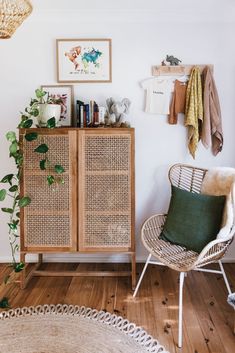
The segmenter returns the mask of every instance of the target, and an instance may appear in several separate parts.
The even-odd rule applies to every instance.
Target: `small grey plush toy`
[[[180,60],[177,58],[171,55],[169,56],[168,54],[166,57],[166,62],[167,62],[171,63],[169,64],[173,66],[178,66],[181,61],[182,60]]]
[[[119,126],[123,123],[125,122],[125,115],[129,113],[129,109],[131,102],[128,98],[124,98],[121,102],[117,101],[116,101],[111,97],[106,100],[107,108],[107,113],[105,121],[106,126],[107,125],[114,125],[118,127]]]

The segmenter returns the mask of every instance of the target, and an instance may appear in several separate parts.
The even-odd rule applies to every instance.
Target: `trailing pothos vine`
[[[14,159],[16,169],[15,173],[5,175],[0,181],[0,183],[5,184],[3,188],[0,188],[0,201],[7,201],[7,206],[1,208],[2,212],[8,214],[9,218],[7,223],[8,227],[8,235],[12,258],[12,263],[11,265],[15,273],[22,271],[24,268],[25,264],[16,260],[16,254],[19,249],[18,241],[19,236],[20,216],[20,208],[28,206],[31,202],[29,195],[20,195],[20,186],[23,164],[23,152],[18,138],[15,132],[10,131],[5,135],[9,143],[9,157]],[[33,118],[36,118],[39,114],[38,104],[45,101],[44,97],[47,95],[47,104],[54,103],[56,101],[51,101],[47,92],[39,89],[35,91],[37,97],[31,100],[29,106],[25,108],[24,113],[21,113],[21,121],[17,128],[27,129],[23,137],[27,142],[38,141],[38,145],[34,148],[34,152],[38,154],[42,157],[39,162],[39,168],[43,171],[45,171],[46,182],[50,185],[55,184],[63,184],[64,180],[62,176],[64,172],[64,167],[59,164],[52,164],[49,158],[48,152],[50,147],[44,140],[34,129],[31,133],[29,129],[33,126]],[[52,129],[56,127],[56,122],[54,116],[47,121],[47,128]],[[8,300],[4,297],[0,302],[0,307],[5,308],[9,306]],[[10,276],[7,276],[3,282],[7,283]]]

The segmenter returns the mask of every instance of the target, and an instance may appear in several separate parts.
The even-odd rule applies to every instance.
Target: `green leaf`
[[[21,127],[24,128],[30,128],[33,124],[33,120],[32,119],[28,119],[26,120],[21,123]]]
[[[14,185],[10,187],[9,190],[10,192],[14,192],[18,190],[18,185]]]
[[[39,99],[43,97],[48,93],[46,92],[42,89],[36,89],[35,92],[37,98]]]
[[[1,209],[3,212],[12,214],[13,213],[13,209],[9,208],[1,208]]]
[[[12,185],[12,179],[14,176],[14,174],[9,174],[5,176],[4,176],[0,182],[3,183],[10,183],[8,184]]]
[[[4,297],[0,300],[0,308],[9,308],[10,307],[9,304],[8,298]]]
[[[12,230],[16,230],[17,228],[17,224],[13,223],[8,223],[9,228]]]
[[[21,111],[22,116],[21,114],[21,120],[22,122],[28,120],[28,116],[23,114]]]
[[[32,107],[34,105],[39,103],[40,102],[36,99],[31,99],[30,103],[30,107]]]
[[[23,157],[21,153],[18,153],[18,154],[14,156],[16,165],[22,165],[23,159]]]
[[[65,169],[60,165],[55,165],[54,168],[56,172],[56,173],[61,174],[65,172]]]
[[[5,189],[1,189],[0,192],[0,201],[4,201],[5,198],[7,193]]]
[[[47,181],[49,185],[52,185],[55,181],[55,180],[54,176],[50,175],[47,176]]]
[[[39,114],[39,110],[36,108],[34,108],[31,112],[31,114],[35,117],[37,117]]]
[[[16,217],[20,218],[20,212],[17,212],[16,215]]]
[[[15,141],[14,143],[13,141],[9,148],[10,154],[13,155],[17,152],[18,146],[17,142]]]
[[[48,160],[44,159],[40,161],[40,168],[41,170],[45,170],[46,169],[46,165],[47,161]]]
[[[34,132],[30,133],[28,133],[25,135],[25,139],[28,141],[32,141],[37,139],[38,135],[38,133]]]
[[[47,128],[55,128],[56,124],[56,122],[55,117],[53,117],[47,120]]]
[[[22,197],[19,201],[18,205],[20,206],[18,207],[24,207],[30,204],[31,202],[31,201],[30,197],[26,196]]]
[[[17,265],[17,263],[13,265],[14,270],[15,272],[19,272],[23,270],[25,265],[23,262],[18,263]]]
[[[41,153],[46,153],[49,149],[47,145],[46,144],[43,144],[39,145],[35,150],[34,148],[34,152]]]
[[[7,131],[6,137],[8,141],[12,142],[16,141],[16,133],[11,131],[9,131],[8,133]]]

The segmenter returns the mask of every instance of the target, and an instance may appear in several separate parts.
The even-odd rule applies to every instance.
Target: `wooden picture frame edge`
[[[56,39],[56,61],[57,69],[56,67],[57,81],[59,83],[108,83],[112,83],[112,39],[110,38],[63,38],[61,39]],[[64,80],[60,80],[59,75],[59,42],[65,42],[67,41],[105,41],[109,42],[109,79],[107,80],[68,80],[70,81]]]
[[[74,104],[75,104],[74,99],[74,87],[73,85],[65,84],[47,84],[45,85],[41,84],[40,87],[41,89],[49,87],[69,87],[71,91],[71,121],[71,125],[65,125],[61,127],[75,127],[75,123],[76,121],[75,117]]]

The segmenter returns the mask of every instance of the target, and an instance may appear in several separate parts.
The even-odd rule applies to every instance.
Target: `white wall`
[[[223,1],[220,8],[221,1],[204,1],[204,9],[195,1],[191,7],[183,0],[177,1],[173,8],[173,3],[160,1],[130,1],[119,3],[119,8],[113,9],[110,4],[116,5],[116,1],[100,1],[106,7],[97,9],[93,4],[92,10],[78,9],[82,2],[76,1],[50,1],[50,6],[44,0],[40,3],[35,1],[35,11],[10,40],[0,41],[0,97],[1,107],[0,130],[0,177],[12,170],[13,164],[8,158],[8,146],[4,136],[7,131],[15,129],[19,118],[19,113],[27,104],[35,89],[42,84],[56,84],[56,65],[55,38],[111,38],[113,49],[113,82],[109,84],[75,84],[75,98],[87,100],[94,99],[101,104],[105,103],[106,98],[112,96],[117,99],[128,97],[132,102],[129,119],[136,130],[136,235],[138,260],[142,259],[145,254],[140,242],[139,229],[144,219],[155,212],[166,212],[169,200],[169,186],[167,180],[167,171],[170,165],[176,162],[182,162],[204,167],[221,166],[235,167],[234,143],[235,121],[235,69],[233,35],[235,28],[234,6],[230,0]],[[212,156],[211,152],[199,146],[195,162],[189,155],[186,144],[186,132],[182,118],[177,126],[168,126],[166,116],[156,116],[143,113],[144,93],[139,85],[140,81],[151,75],[151,66],[160,63],[166,54],[172,54],[182,59],[183,63],[192,64],[214,63],[216,83],[219,93],[223,115],[224,143],[223,151],[216,157]],[[0,261],[10,259],[6,225],[7,217],[1,213],[0,220],[1,245],[0,250]],[[235,245],[226,257],[231,260],[235,260]],[[70,12],[64,5],[70,3],[74,6]],[[60,8],[52,10],[56,3]],[[120,257],[114,257],[113,261],[120,260]],[[212,2],[214,7],[211,13]]]

